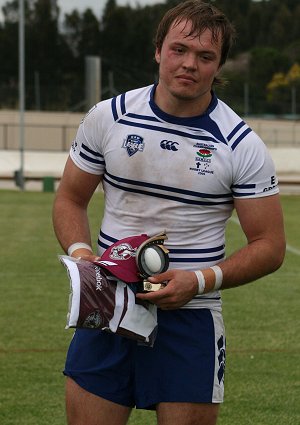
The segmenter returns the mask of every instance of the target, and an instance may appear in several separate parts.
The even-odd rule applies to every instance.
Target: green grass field
[[[51,215],[53,193],[0,191],[0,218],[1,246],[0,269],[0,309],[1,325],[0,348],[0,425],[61,425],[65,423],[64,400],[64,379],[61,372],[64,365],[65,354],[73,331],[64,329],[67,310],[69,283],[65,270],[59,263],[57,255],[62,253],[52,230]],[[218,425],[300,425],[300,349],[299,327],[300,297],[300,229],[299,222],[300,196],[282,196],[287,237],[289,248],[284,265],[275,274],[243,287],[223,292],[224,314],[227,331],[227,358],[225,403],[222,407]],[[228,227],[228,239],[227,254],[236,249],[245,241],[239,227],[233,220]],[[90,207],[92,229],[97,230],[102,212],[102,195],[97,192]],[[134,411],[130,420],[130,425],[155,425],[154,412]]]

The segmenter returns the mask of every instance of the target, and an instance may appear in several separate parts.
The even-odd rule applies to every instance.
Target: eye
[[[172,49],[175,53],[180,54],[184,53],[184,47],[180,46],[173,46]]]
[[[201,54],[200,57],[200,59],[206,62],[210,62],[215,60],[215,57],[209,54]]]

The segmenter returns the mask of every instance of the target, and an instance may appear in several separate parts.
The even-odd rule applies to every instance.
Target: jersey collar
[[[197,116],[191,117],[177,117],[169,114],[160,109],[154,100],[154,96],[157,85],[157,83],[153,85],[150,94],[150,99],[149,104],[154,114],[164,121],[175,124],[191,127],[199,127],[199,120],[200,122],[204,119],[215,109],[218,103],[218,99],[214,92],[211,90],[212,97],[211,101],[206,111],[202,114]]]

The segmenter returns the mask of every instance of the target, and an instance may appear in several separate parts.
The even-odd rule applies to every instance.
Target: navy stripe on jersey
[[[198,192],[167,186],[151,183],[144,182],[133,180],[128,179],[116,176],[114,176],[106,171],[106,175],[113,180],[120,182],[139,186],[152,188],[155,189],[159,189],[164,190],[168,192],[180,193],[181,194],[204,198],[212,198],[216,199],[221,198],[226,198],[231,197],[231,192],[224,194],[210,194]]]
[[[105,165],[105,162],[103,156],[98,152],[92,150],[88,147],[82,143],[79,155],[84,159],[89,162],[91,163]]]
[[[133,193],[138,193],[150,196],[166,199],[188,204],[201,205],[215,205],[232,204],[233,202],[231,193],[223,194],[207,194],[190,191],[167,186],[165,186],[143,182],[120,178],[107,173],[104,176],[104,181],[116,188]],[[171,191],[179,196],[174,196],[170,195]],[[207,199],[216,199],[216,201],[211,201]],[[226,198],[230,198],[230,200],[226,200]],[[138,188],[142,186],[142,189]]]
[[[100,236],[105,239],[106,239],[110,242],[114,243],[118,241],[118,239],[116,239],[106,234],[100,230]]]
[[[194,134],[174,129],[175,128],[170,128],[157,126],[145,123],[136,122],[131,120],[128,120],[124,117],[120,119],[119,118],[118,123],[124,125],[131,127],[143,128],[146,129],[165,133],[172,134],[197,140],[208,141],[215,143],[220,143],[220,141],[211,136],[206,136],[199,134]]]
[[[174,248],[175,249],[170,248],[169,251],[170,261],[177,263],[181,263],[188,262],[186,263],[209,262],[216,262],[223,259],[225,256],[225,245],[224,244],[215,247],[203,248],[199,249],[195,248],[194,249]],[[216,255],[210,255],[214,253]]]
[[[231,132],[228,136],[227,139],[230,141],[232,138],[240,129],[241,128],[245,125],[247,124],[243,121],[241,121]]]
[[[117,239],[112,237],[106,234],[101,230],[100,231],[100,240],[98,237],[98,245],[102,248],[106,250],[107,248],[119,240]]]
[[[227,137],[227,140],[232,142],[231,147],[232,151],[234,151],[241,141],[251,132],[252,132],[252,129],[242,120],[231,132]],[[240,130],[243,129],[242,133],[240,133]],[[246,127],[244,130],[243,127]]]
[[[235,185],[232,185],[232,188],[245,189],[253,189],[257,186],[254,184],[253,184],[237,185],[239,184]]]
[[[205,131],[206,133],[210,134],[213,139],[212,141],[216,141],[219,143],[223,143],[227,145],[227,141],[224,137],[217,123],[210,117],[210,113],[216,108],[218,104],[218,100],[215,94],[212,91],[212,98],[210,104],[207,109],[205,113],[199,116],[189,117],[177,117],[169,114],[161,110],[157,105],[154,100],[154,96],[157,85],[155,83],[152,88],[150,95],[150,100],[149,104],[154,114],[164,121],[168,123],[174,124],[183,127],[191,129],[191,128],[195,131],[201,132]]]
[[[244,185],[232,185],[232,195],[235,197],[243,197],[248,196],[255,195],[255,191],[249,191],[249,189],[255,189],[257,185],[253,184],[246,184]]]
[[[196,249],[175,249],[169,248],[169,258],[171,263],[192,263],[190,264],[205,262],[214,262],[224,259],[225,255],[225,245],[220,246],[207,248]],[[101,248],[106,249],[118,240],[106,234],[101,230],[100,233],[100,239],[98,239],[98,244]],[[207,254],[211,254],[212,252],[219,253],[213,256]]]
[[[147,121],[162,122],[157,118],[152,116],[144,115],[140,115],[133,113],[127,113],[126,116],[132,118]]]
[[[117,105],[117,101],[120,101],[120,109],[121,115],[124,115],[126,112],[126,106],[125,99],[126,93],[121,94],[121,95],[113,97],[111,101],[111,107],[114,119],[116,122],[119,118],[118,108]]]
[[[207,300],[221,300],[221,296],[212,297],[197,295],[193,298]]]
[[[104,176],[104,180],[108,183],[114,187],[128,192],[141,194],[169,200],[187,204],[200,205],[212,205],[231,204],[234,202],[232,201],[220,202],[198,201],[200,200],[185,199],[178,197],[165,195],[165,194],[156,193],[143,190],[135,188],[123,187],[122,186],[115,183],[108,181]]]
[[[219,251],[225,249],[225,245],[223,243],[221,246],[213,247],[215,248],[201,249],[173,249],[169,252],[171,252],[175,254],[190,253],[194,254],[205,253],[210,253]]]
[[[187,256],[180,258],[172,257],[171,253],[171,249],[170,251],[170,261],[176,263],[182,262],[187,263],[209,262],[214,262],[222,259],[225,257],[225,253],[216,256],[204,257],[185,257]]]
[[[116,99],[118,98],[114,97],[113,97],[111,101],[111,105],[113,116],[116,122],[117,118],[118,120],[118,115],[116,105]]]
[[[98,245],[105,250],[111,245],[105,243],[98,239]]]
[[[233,191],[232,193],[234,197],[240,197],[251,196],[257,194],[254,192],[239,192]]]
[[[186,118],[174,117],[161,111],[154,102],[153,98],[153,94],[156,86],[154,84],[150,97],[150,106],[158,118],[153,116],[139,114],[130,112],[126,114],[125,94],[114,97],[111,102],[112,113],[115,121],[122,125],[126,125],[130,127],[144,128],[149,130],[167,133],[198,140],[216,143],[227,143],[215,122],[210,119],[208,115],[198,117]],[[163,126],[165,122],[179,125],[186,128],[186,131],[170,128]],[[212,103],[214,108],[217,103],[217,99],[214,94]],[[154,122],[162,125],[161,127],[150,124]],[[202,134],[205,130],[206,135]],[[211,135],[207,135],[208,132]]]
[[[253,129],[249,128],[245,130],[235,141],[232,145],[231,147],[232,151],[234,151],[238,145],[246,136],[248,134],[253,131],[251,130]]]
[[[149,105],[157,117],[146,115],[140,115],[132,112],[126,113],[125,94],[127,93],[114,97],[111,101],[111,107],[114,120],[120,124],[132,127],[142,128],[154,131],[177,135],[183,137],[187,137],[191,139],[215,143],[223,143],[227,144],[227,140],[223,136],[217,124],[207,114],[197,117],[186,118],[174,117],[160,110],[154,102],[154,93],[156,86],[155,84],[151,91]],[[169,123],[185,127],[186,131],[167,127],[162,124]],[[212,101],[209,109],[213,110],[216,106],[218,101],[215,95],[213,93]],[[162,125],[156,125],[150,124],[154,122]]]
[[[121,96],[120,103],[121,109],[121,113],[124,114],[126,113],[125,98],[126,93],[123,93]]]

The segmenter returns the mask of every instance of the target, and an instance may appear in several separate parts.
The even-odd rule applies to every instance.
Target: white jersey
[[[214,95],[206,113],[198,117],[182,118],[172,116],[160,110],[154,102],[155,84],[144,88],[137,89],[99,103],[92,108],[81,123],[70,151],[71,158],[79,168],[89,173],[103,175],[103,186],[105,194],[105,211],[98,240],[99,254],[114,242],[125,237],[146,233],[151,236],[166,230],[168,238],[165,244],[169,250],[170,268],[193,270],[207,268],[225,259],[225,226],[234,208],[234,199],[264,197],[278,192],[277,181],[273,162],[263,142],[240,117]],[[185,306],[189,308],[204,307],[221,310],[221,300],[219,291],[196,297]]]

